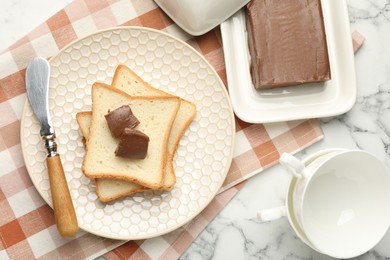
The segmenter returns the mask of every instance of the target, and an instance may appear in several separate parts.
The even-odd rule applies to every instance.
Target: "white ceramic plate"
[[[250,60],[248,53],[244,11],[240,11],[221,25],[229,92],[235,113],[243,121],[254,123],[262,123],[334,116],[344,113],[351,109],[356,99],[356,89],[354,60],[347,6],[345,0],[322,1],[322,5],[332,79],[323,83],[305,84],[292,87],[269,90],[255,90],[252,84],[249,68]]]
[[[231,163],[235,132],[234,115],[225,87],[217,74],[201,55],[187,44],[163,32],[145,28],[133,27],[121,27],[106,30],[90,35],[71,44],[50,60],[51,72],[49,95],[49,107],[57,137],[58,146],[80,227],[85,230],[97,235],[117,239],[143,239],[161,235],[180,227],[200,213],[212,199],[221,187]],[[177,182],[172,191],[150,191],[141,193],[107,204],[99,202],[96,196],[94,182],[82,175],[81,166],[84,153],[82,138],[75,116],[77,112],[91,110],[91,85],[98,80],[110,84],[116,65],[126,64],[153,86],[177,95],[195,103],[197,107],[197,113],[192,123],[181,140],[174,160]],[[22,115],[21,130],[21,143],[26,166],[33,182],[38,191],[48,204],[52,205],[48,178],[45,161],[46,153],[39,135],[40,126],[33,114],[30,106],[27,101]]]
[[[177,0],[154,0],[164,12],[178,25],[189,34],[196,35],[200,35],[205,33],[217,26],[236,12],[247,3],[250,1],[248,0]]]

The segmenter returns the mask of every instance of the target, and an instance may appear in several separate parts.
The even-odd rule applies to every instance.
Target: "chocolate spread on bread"
[[[112,111],[105,115],[106,120],[111,133],[114,138],[119,138],[119,142],[115,151],[115,155],[118,156],[131,159],[144,159],[147,153],[149,141],[149,137],[140,131],[132,129],[136,127],[140,122],[134,115],[131,110],[130,106],[124,105]]]
[[[123,157],[131,159],[144,159],[147,153],[149,140],[149,137],[140,131],[128,128],[125,128],[120,138],[114,155],[118,156]]]
[[[320,82],[330,79],[330,71],[326,39],[321,4],[320,0],[252,0],[246,7],[249,49],[251,54],[251,71],[253,83],[256,89],[263,89],[281,87],[311,82]]]
[[[134,128],[140,123],[136,117],[133,114],[129,106],[128,105],[124,105],[112,111],[106,115],[105,116],[108,126],[113,137],[116,138],[120,137],[125,128]]]

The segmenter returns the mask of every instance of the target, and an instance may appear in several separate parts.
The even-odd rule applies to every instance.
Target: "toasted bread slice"
[[[166,170],[164,185],[160,189],[170,189],[176,182],[176,177],[173,166],[172,161],[179,142],[189,125],[192,121],[196,113],[196,108],[194,104],[184,99],[180,99],[180,106],[172,127],[168,145],[168,158],[165,170]],[[112,83],[112,87],[119,89],[132,96],[167,96],[174,97],[174,96],[161,90],[155,88],[146,82],[134,72],[125,65],[119,65],[116,70],[114,76]]]
[[[171,129],[180,105],[180,100],[176,97],[133,97],[117,89],[102,83],[95,83],[92,88],[92,119],[86,146],[87,147],[82,166],[84,174],[88,177],[93,178],[102,178],[119,179],[133,182],[151,189],[156,189],[162,186],[164,168],[168,157],[167,148]],[[109,110],[113,110],[122,105],[129,105],[135,115],[141,123],[135,128],[148,135],[150,139],[148,153],[145,159],[132,160],[118,157],[116,157],[114,153],[118,141],[112,137],[108,128],[104,116]]]
[[[99,200],[104,202],[108,202],[121,197],[124,196],[130,195],[137,192],[142,192],[150,189],[134,183],[129,181],[125,181],[116,179],[106,179],[100,178],[95,180],[96,186],[96,190]],[[76,118],[82,133],[84,140],[88,140],[90,125],[91,127],[92,111],[86,112],[80,112],[76,114]],[[166,179],[166,178],[164,178],[163,185]]]

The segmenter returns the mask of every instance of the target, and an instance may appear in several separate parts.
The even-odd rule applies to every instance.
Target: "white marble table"
[[[390,0],[348,0],[349,15],[351,24],[351,31],[357,30],[366,37],[366,42],[355,58],[357,83],[358,87],[358,98],[352,110],[344,115],[321,120],[325,136],[324,140],[303,151],[299,156],[303,157],[318,150],[331,147],[350,148],[359,148],[372,152],[382,160],[390,167],[390,152],[389,148],[390,140]],[[253,178],[203,232],[183,255],[181,259],[328,259],[328,257],[315,252],[300,241],[294,233],[287,220],[283,219],[267,223],[261,223],[256,220],[256,212],[261,209],[282,205],[284,201],[285,192],[290,178],[280,166],[276,166]],[[48,1],[44,0],[1,0],[0,5],[0,51],[33,29],[71,1],[67,0]],[[390,259],[390,231],[382,241],[372,250],[356,259]]]

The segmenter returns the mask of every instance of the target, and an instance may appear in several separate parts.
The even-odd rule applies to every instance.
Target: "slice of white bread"
[[[180,100],[176,97],[133,97],[117,89],[102,83],[95,83],[92,87],[92,111],[93,111],[89,133],[86,145],[86,151],[83,162],[82,168],[85,175],[90,178],[105,178],[127,180],[154,190],[162,186],[163,180],[163,171],[168,156],[167,152],[168,140],[172,125],[180,105]],[[107,125],[104,115],[109,111],[116,109],[123,105],[129,105],[135,116],[139,119],[140,123],[135,129],[139,130],[149,136],[150,140],[147,156],[145,159],[132,160],[115,156],[114,152],[117,145],[117,140],[112,137]]]
[[[178,143],[196,114],[196,108],[194,104],[181,98],[180,107],[171,130],[168,147],[168,157],[165,169],[165,176],[163,184],[159,189],[164,190],[170,189],[176,183],[176,178],[172,162]],[[155,96],[172,96],[172,95],[152,87],[144,81],[135,73],[127,67],[123,65],[119,65],[116,70],[112,85],[131,95],[138,96],[138,95]],[[101,201],[107,202],[137,192],[143,191],[148,189],[127,181],[107,179],[96,179],[96,187],[98,196]],[[91,112],[81,112],[77,114],[77,119],[84,137],[88,139]]]
[[[192,103],[184,99],[180,99],[180,106],[171,130],[168,146],[168,156],[165,175],[165,180],[163,186],[159,189],[170,189],[176,182],[176,177],[173,166],[173,158],[179,142],[189,125],[192,121],[196,113],[196,106]],[[165,96],[174,97],[174,96],[161,90],[155,88],[146,82],[128,67],[124,65],[119,65],[116,70],[113,78],[112,87],[119,89],[132,96]]]
[[[116,179],[105,179],[101,178],[95,179],[96,187],[96,192],[100,201],[108,202],[124,196],[130,195],[134,193],[149,190],[149,189],[143,186],[134,183],[129,181],[125,181]],[[76,118],[83,136],[87,140],[89,135],[89,131],[91,123],[92,115],[91,110],[86,112],[80,112],[76,114]],[[163,184],[166,179],[165,177]]]
[[[149,189],[137,184],[127,181],[120,180],[114,179],[106,179],[100,178],[95,180],[96,184],[96,188],[97,194],[100,200],[104,202],[108,202],[124,196],[130,195],[134,193],[149,190]],[[83,136],[87,141],[89,134],[89,128],[91,123],[92,113],[88,111],[86,112],[80,112],[76,114],[77,121]],[[159,188],[159,190],[164,190],[168,189],[172,187],[171,185],[175,182],[174,172],[170,167],[172,167],[172,161],[168,161],[165,168],[166,174],[162,187]],[[171,143],[170,145],[176,146],[179,140],[180,140],[181,134],[174,133],[172,128],[171,134],[178,135],[178,140],[173,144]],[[183,126],[184,130],[188,127]]]

